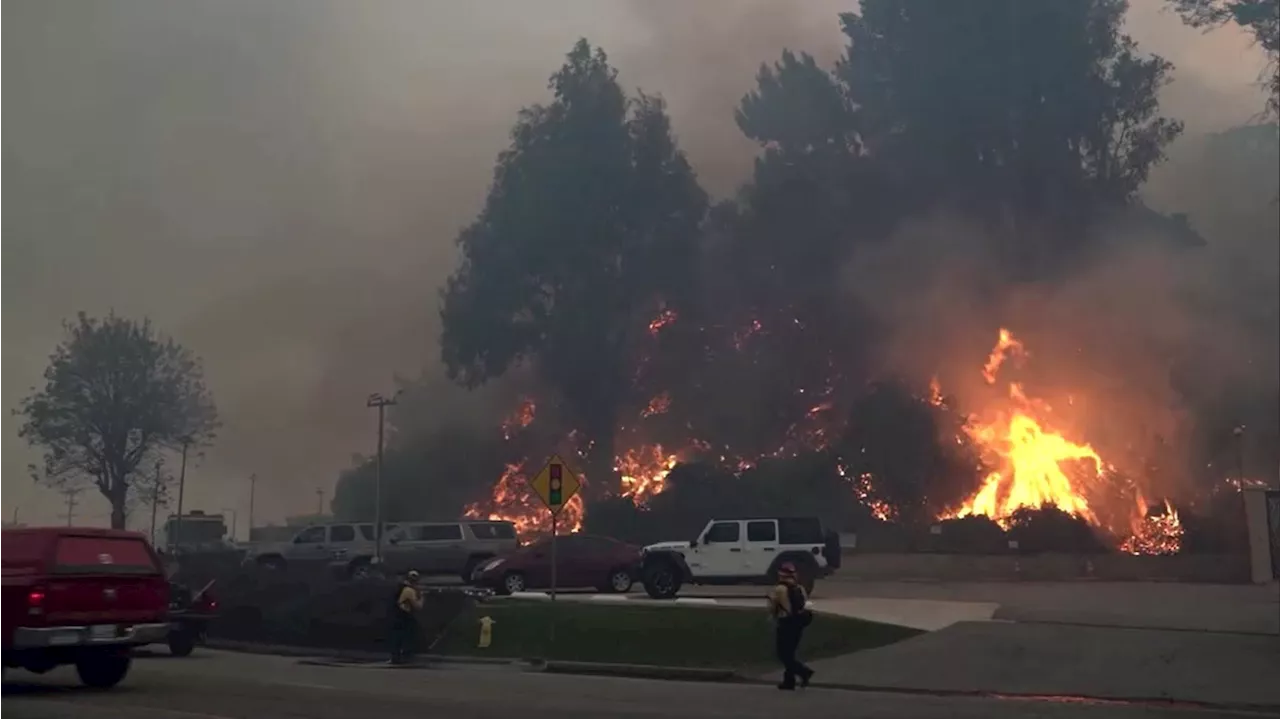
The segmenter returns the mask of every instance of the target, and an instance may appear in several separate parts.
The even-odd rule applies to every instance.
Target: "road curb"
[[[640,678],[710,682],[730,682],[741,681],[745,678],[734,670],[717,668],[670,667],[663,666],[586,662],[554,660],[541,661],[541,671],[553,673]]]
[[[386,652],[380,652],[285,645],[264,644],[238,640],[210,639],[204,645],[211,649],[257,654],[294,657],[313,660],[329,660],[335,667],[340,661],[349,664],[385,662],[388,656]],[[450,656],[423,654],[416,657],[423,665],[449,663],[460,664],[495,665],[518,663],[525,660],[489,657]]]
[[[1057,702],[1068,701],[1099,705],[1115,705],[1255,712],[1280,716],[1280,705],[1242,702],[1219,702],[1163,697],[1129,697],[1080,694],[1051,694],[1024,692],[1006,692],[986,690],[937,689],[888,685],[873,685],[850,682],[836,682],[814,681],[809,688],[855,692],[947,697],[1001,699],[1026,701]],[[778,679],[757,676],[739,676],[740,683],[774,686]]]

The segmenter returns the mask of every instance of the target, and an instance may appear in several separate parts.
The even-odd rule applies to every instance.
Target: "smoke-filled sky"
[[[828,64],[844,49],[836,14],[855,6],[854,0],[489,0],[471,3],[411,0],[223,0],[219,2],[12,0],[4,4],[3,401],[8,410],[38,381],[48,353],[62,336],[60,322],[79,310],[148,317],[201,356],[225,424],[218,443],[188,471],[187,507],[246,512],[249,472],[259,473],[257,516],[268,520],[315,509],[317,487],[330,493],[338,470],[373,445],[374,421],[363,403],[368,392],[391,389],[393,374],[437,376],[437,289],[453,267],[455,232],[480,208],[493,163],[519,107],[546,98],[546,79],[579,36],[608,50],[624,83],[666,96],[677,133],[709,190],[725,196],[749,173],[753,148],[733,127],[732,107],[753,84],[755,69],[788,47],[810,52]],[[1230,28],[1205,34],[1186,28],[1156,0],[1134,0],[1129,29],[1143,47],[1176,63],[1178,80],[1165,93],[1166,112],[1187,121],[1189,136],[1248,122],[1263,105],[1255,80],[1263,60],[1243,34]],[[33,485],[24,467],[38,456],[15,437],[20,421],[5,413],[3,446],[3,512],[27,522],[54,521],[62,510],[61,496]],[[106,501],[88,492],[77,514],[90,524],[106,521]],[[462,392],[442,392],[440,413],[447,416]]]

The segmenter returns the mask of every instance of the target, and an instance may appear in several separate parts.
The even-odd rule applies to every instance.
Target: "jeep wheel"
[[[187,628],[183,627],[171,631],[168,637],[168,645],[171,655],[177,657],[188,657],[193,651],[196,644],[196,637],[194,632]]]
[[[88,652],[77,660],[75,666],[78,675],[83,684],[92,688],[105,689],[113,687],[123,680],[129,670],[131,661],[128,654],[115,650]]]
[[[644,588],[650,597],[656,599],[670,599],[676,597],[681,585],[681,579],[671,561],[658,561],[645,568],[643,579]]]
[[[606,591],[613,593],[624,594],[630,591],[633,585],[634,581],[630,570],[625,568],[618,568],[611,571],[603,588]]]
[[[506,574],[502,580],[501,593],[508,595],[526,591],[526,581],[525,577],[522,573],[513,571]]]

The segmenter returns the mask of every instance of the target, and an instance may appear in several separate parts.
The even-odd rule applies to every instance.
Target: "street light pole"
[[[179,482],[179,493],[177,507],[177,519],[172,528],[175,535],[182,535],[183,522],[182,518],[185,486],[185,472],[187,461],[187,457],[190,439],[185,437],[182,440],[181,464]],[[167,542],[171,551],[176,547],[177,543],[174,537],[167,537]]]
[[[375,532],[375,564],[380,564],[382,559],[382,485],[385,419],[385,407],[397,404],[395,396],[385,397],[378,393],[369,395],[366,406],[377,408],[377,442],[376,457],[374,534]]]
[[[156,538],[156,529],[157,509],[161,488],[161,470],[163,463],[163,459],[157,459],[155,463],[155,476],[153,488],[151,508],[150,536],[153,547],[155,546]]]
[[[1245,429],[1244,425],[1239,425],[1232,430],[1235,440],[1236,449],[1237,477],[1241,489],[1243,491],[1245,480],[1244,435]]]
[[[248,512],[248,541],[252,541],[252,530],[254,526],[254,504],[256,484],[256,473],[252,473],[250,477],[250,492]]]

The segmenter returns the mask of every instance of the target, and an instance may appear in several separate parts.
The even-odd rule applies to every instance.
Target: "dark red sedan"
[[[603,536],[580,534],[558,536],[556,549],[557,588],[594,588],[604,592],[624,593],[629,591],[638,574],[641,558],[641,548]],[[550,588],[551,581],[551,551],[550,538],[545,538],[505,556],[488,561],[477,568],[472,578],[475,584],[493,589],[500,594]]]

